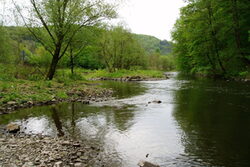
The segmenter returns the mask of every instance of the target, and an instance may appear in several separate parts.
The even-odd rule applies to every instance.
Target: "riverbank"
[[[93,164],[102,166],[102,161],[104,158],[101,152],[103,152],[102,146],[93,141],[83,141],[71,140],[63,137],[57,138],[50,137],[46,136],[18,134],[14,135],[8,134],[0,134],[0,167],[13,167],[17,166],[24,167],[33,167],[37,166],[42,167],[79,167],[92,166]]]
[[[22,108],[28,108],[34,106],[50,105],[62,102],[79,102],[87,104],[95,101],[97,102],[106,100],[112,96],[112,90],[103,88],[100,87],[98,83],[94,82],[84,81],[73,81],[65,83],[61,83],[54,81],[38,81],[18,80],[13,81],[0,81],[0,87],[1,91],[0,96],[0,115],[9,113],[12,111]]]
[[[28,69],[29,67],[23,72],[13,75],[7,66],[6,69],[0,72],[0,115],[9,113],[12,111],[22,108],[27,108],[35,106],[49,105],[62,102],[81,102],[87,104],[91,102],[97,102],[106,100],[112,96],[112,90],[100,87],[100,83],[96,82],[96,80],[104,80],[127,81],[159,80],[166,79],[165,75],[161,71],[141,70],[119,70],[115,72],[111,73],[105,70],[92,70],[76,69],[74,75],[71,74],[69,69],[59,69],[53,81],[47,81],[43,80],[41,74],[36,73],[33,75],[29,75],[28,71],[32,71],[34,69]],[[16,75],[18,77],[13,77]]]
[[[155,80],[159,80],[166,79],[166,76],[165,76],[163,71],[147,70],[118,70],[114,72],[109,72],[106,70],[96,70],[92,71],[85,71],[85,77],[90,80],[105,80],[124,81],[138,81]]]

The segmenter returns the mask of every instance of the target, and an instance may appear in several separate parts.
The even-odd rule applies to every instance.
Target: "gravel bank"
[[[44,136],[37,136],[21,134],[16,135],[6,134],[0,134],[0,167],[38,167],[78,167],[107,166],[103,160],[108,160],[104,156],[102,147],[94,142],[86,141],[76,141],[70,140],[66,138],[55,138]]]

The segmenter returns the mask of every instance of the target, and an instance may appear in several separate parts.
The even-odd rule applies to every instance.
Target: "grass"
[[[78,98],[76,97],[82,98],[86,96],[87,98],[90,94],[92,96],[96,96],[100,95],[103,91],[104,89],[95,84],[90,84],[94,82],[92,81],[71,81],[66,83],[68,84],[62,83],[60,83],[55,80],[56,81],[45,81],[41,80],[41,81],[16,80],[14,81],[0,81],[0,106],[7,103],[11,101],[15,101],[16,103],[21,104],[25,103],[29,101],[36,102],[42,102],[49,101],[55,99],[65,99],[65,100],[73,97]]]
[[[73,90],[83,92],[96,93],[95,90],[101,90],[101,88],[94,86],[90,86],[93,81],[89,81],[88,79],[105,77],[106,78],[119,78],[135,76],[139,76],[143,78],[159,78],[163,77],[163,72],[159,71],[145,70],[119,70],[115,72],[111,73],[105,70],[94,70],[76,69],[74,75],[72,75],[69,69],[58,69],[54,78],[52,81],[48,81],[44,80],[44,74],[47,72],[44,70],[37,69],[33,67],[20,65],[18,66],[14,65],[10,65],[0,64],[0,105],[4,104],[10,101],[14,101],[20,104],[24,103],[28,101],[46,101],[54,99],[65,99],[69,98],[68,93]]]

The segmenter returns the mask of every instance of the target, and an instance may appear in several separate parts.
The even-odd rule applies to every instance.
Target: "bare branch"
[[[30,26],[29,27],[24,17],[21,12],[19,6],[14,2],[16,1],[12,0],[13,3],[16,9],[23,21],[25,26],[28,30],[35,38],[36,40],[42,44],[49,53],[53,55],[52,50],[42,41],[32,29]]]
[[[31,4],[32,4],[37,15],[41,21],[43,25],[53,41],[53,42],[56,46],[56,42],[55,39],[50,30],[48,26],[42,16],[37,7],[36,2],[35,0],[30,0]]]

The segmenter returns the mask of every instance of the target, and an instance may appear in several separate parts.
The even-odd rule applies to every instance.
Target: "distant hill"
[[[169,54],[172,50],[172,46],[171,42],[170,42],[166,40],[161,40],[153,36],[147,35],[138,34],[134,34],[135,37],[146,51],[147,52],[150,54],[151,53],[155,53],[153,52],[159,51],[161,55],[165,55]]]

